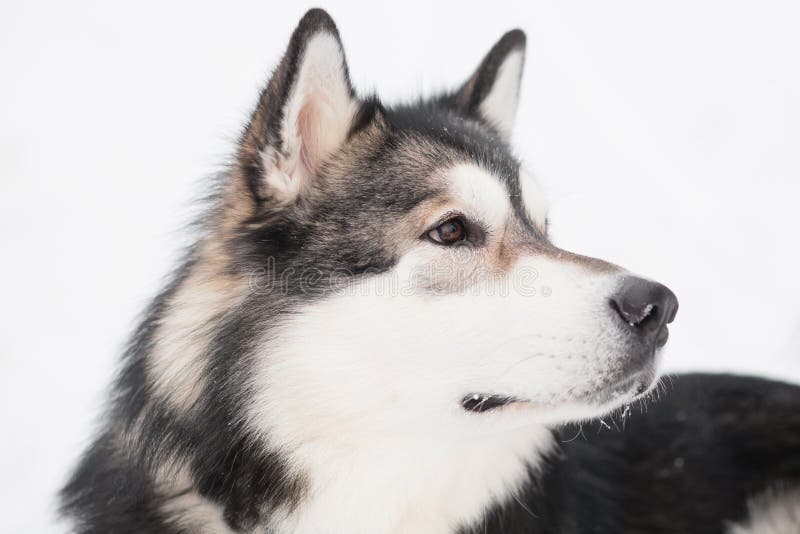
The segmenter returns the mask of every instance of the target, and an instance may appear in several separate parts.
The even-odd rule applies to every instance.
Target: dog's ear
[[[305,14],[292,35],[286,52],[263,92],[241,141],[238,164],[252,194],[258,202],[283,203],[291,202],[307,185],[321,165],[346,139],[359,104],[350,82],[347,64],[337,29],[331,17],[322,9],[312,9]]]
[[[513,127],[517,106],[525,53],[526,37],[523,31],[516,29],[505,34],[492,48],[469,79],[450,97],[451,102],[458,108],[480,116],[496,129],[503,138],[508,139]]]

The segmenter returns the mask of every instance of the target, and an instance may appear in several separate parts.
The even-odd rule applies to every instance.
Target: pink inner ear
[[[343,142],[351,116],[349,99],[343,103],[344,110],[336,110],[330,100],[336,96],[321,91],[306,95],[297,118],[297,130],[300,143],[299,163],[303,166],[303,170],[310,174],[316,171],[324,160]]]
[[[297,123],[300,145],[299,163],[308,174],[312,174],[316,170],[322,156],[323,158],[320,135],[320,124],[323,122],[318,109],[317,109],[313,98],[306,97],[302,107],[298,114]]]
[[[342,52],[338,42],[332,35],[320,34],[309,41],[302,66],[295,81],[295,86],[285,108],[283,135],[285,136],[283,149],[288,165],[282,170],[297,182],[298,192],[305,180],[312,177],[328,156],[344,142],[357,106],[348,82]]]

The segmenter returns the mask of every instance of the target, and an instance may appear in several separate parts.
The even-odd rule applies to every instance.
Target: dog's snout
[[[666,325],[674,320],[678,307],[678,302],[676,297],[670,289],[659,283],[639,278],[629,277],[624,280],[611,300],[611,306],[627,325],[639,335],[645,337],[648,342],[652,340],[659,347],[666,343],[668,336]]]

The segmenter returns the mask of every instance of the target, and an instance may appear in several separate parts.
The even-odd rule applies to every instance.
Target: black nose
[[[648,342],[654,342],[659,348],[666,343],[668,336],[667,324],[673,321],[678,309],[678,300],[672,291],[662,284],[634,277],[628,277],[623,281],[610,301],[611,306],[630,328],[638,335],[642,336]]]

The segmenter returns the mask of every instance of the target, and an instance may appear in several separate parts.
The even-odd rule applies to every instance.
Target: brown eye
[[[451,245],[467,238],[467,231],[464,221],[459,217],[449,219],[433,229],[429,231],[427,235],[429,239],[440,245]]]

